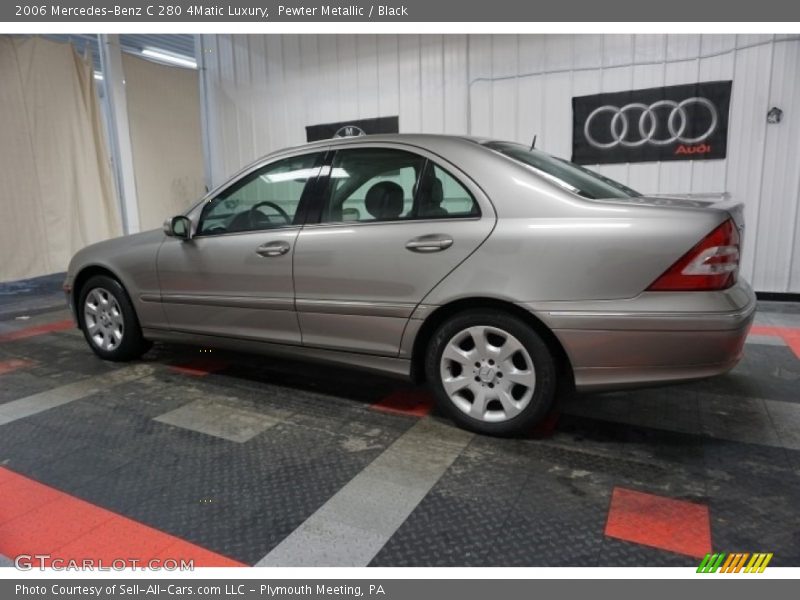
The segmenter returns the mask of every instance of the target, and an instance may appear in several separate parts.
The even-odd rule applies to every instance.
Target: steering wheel
[[[251,227],[255,228],[263,224],[265,219],[267,223],[271,223],[271,220],[269,216],[258,210],[260,207],[265,206],[272,208],[278,213],[278,216],[282,218],[286,224],[291,224],[292,218],[276,203],[269,201],[261,201],[252,206],[249,211],[248,216]]]

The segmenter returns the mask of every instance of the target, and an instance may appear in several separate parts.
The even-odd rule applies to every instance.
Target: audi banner
[[[592,95],[573,98],[573,144],[572,161],[579,164],[592,164],[680,160],[721,159],[726,157],[728,118],[732,81],[717,81]]]

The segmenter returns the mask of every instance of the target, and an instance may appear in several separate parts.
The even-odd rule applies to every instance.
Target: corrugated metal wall
[[[800,38],[796,36],[750,35],[467,35],[257,36],[203,35],[198,50],[203,58],[208,172],[215,185],[246,163],[274,149],[305,142],[305,125],[358,118],[400,115],[400,131],[482,135],[528,142],[537,134],[537,147],[567,158],[571,153],[571,100],[572,96],[711,80],[734,80],[727,160],[626,164],[598,166],[599,171],[646,193],[728,193],[745,203],[748,227],[743,272],[759,291],[800,292]],[[782,123],[768,125],[765,117],[771,105],[784,110]]]

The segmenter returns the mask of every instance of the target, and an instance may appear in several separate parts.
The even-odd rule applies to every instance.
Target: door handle
[[[261,257],[275,257],[283,255],[289,252],[290,248],[289,242],[281,241],[274,241],[263,244],[254,251]]]
[[[430,234],[417,237],[410,240],[405,245],[406,249],[414,252],[425,253],[441,251],[450,247],[453,243],[453,239],[447,235],[441,234]]]

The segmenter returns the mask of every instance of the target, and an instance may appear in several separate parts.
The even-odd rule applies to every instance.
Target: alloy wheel
[[[532,399],[537,384],[533,361],[529,352],[517,338],[500,328],[488,326],[472,326],[461,331],[452,337],[445,347],[440,360],[440,376],[445,392],[453,404],[472,418],[486,422],[500,422],[514,418],[526,408]]]
[[[93,344],[101,350],[109,352],[117,348],[122,341],[124,333],[124,318],[119,304],[114,296],[106,289],[98,287],[89,291],[84,302],[84,325]]]

